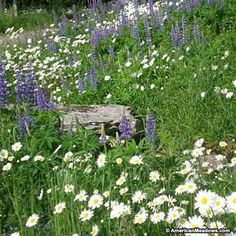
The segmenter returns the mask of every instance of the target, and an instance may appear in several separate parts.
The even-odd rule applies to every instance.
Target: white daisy
[[[236,213],[236,192],[232,192],[231,195],[230,194],[227,198],[226,196],[227,209],[230,211],[228,212]]]
[[[196,191],[197,187],[195,183],[191,182],[186,182],[184,186],[185,187],[185,191],[188,193],[194,193]]]
[[[156,212],[154,213],[150,216],[150,218],[151,222],[155,224],[157,224],[159,222],[163,221],[165,217],[165,213],[163,212]]]
[[[96,162],[98,167],[101,168],[105,166],[106,162],[106,155],[102,153],[98,156],[98,158]]]
[[[146,200],[146,193],[144,193],[141,191],[137,191],[133,194],[132,199],[133,203],[139,203],[140,204],[145,198]]]
[[[133,219],[134,224],[142,224],[147,220],[148,216],[147,211],[143,210],[140,211],[140,212],[135,215],[134,220]]]
[[[143,164],[143,158],[142,157],[138,155],[134,155],[130,160],[130,164],[136,165],[140,165]]]
[[[42,160],[43,162],[45,158],[44,157],[40,155],[36,155],[34,158],[34,160],[35,162],[40,161],[42,162]]]
[[[88,196],[85,190],[81,190],[79,193],[79,194],[76,195],[74,199],[74,201],[80,201],[81,202],[86,201]]]
[[[192,216],[194,217],[189,217],[186,223],[185,222],[185,227],[188,228],[203,228],[205,224],[205,223],[201,216]]]
[[[39,218],[40,217],[36,214],[32,214],[28,219],[26,223],[26,227],[28,227],[29,228],[34,226],[37,225]]]
[[[90,234],[93,236],[96,236],[98,234],[99,230],[97,225],[94,225],[92,228],[92,230]]]
[[[59,203],[55,206],[53,214],[56,215],[54,214],[58,214],[62,213],[62,212],[66,207],[66,206],[65,202],[61,202]]]
[[[66,184],[64,188],[64,192],[66,193],[70,193],[74,191],[74,185],[68,184]]]
[[[80,214],[79,218],[80,218],[82,222],[83,222],[87,221],[91,219],[93,215],[93,211],[84,209]]]
[[[150,181],[155,183],[156,181],[160,180],[160,175],[158,171],[151,171],[149,175],[149,177]]]
[[[6,172],[11,170],[12,166],[12,163],[8,163],[6,164],[2,167],[2,171],[6,171]]]
[[[19,151],[22,147],[22,146],[21,142],[16,142],[16,143],[12,145],[12,150],[15,152]]]
[[[99,194],[95,193],[97,194],[95,194],[91,196],[89,201],[88,204],[89,208],[96,209],[94,208],[99,208],[103,203],[103,196]]]

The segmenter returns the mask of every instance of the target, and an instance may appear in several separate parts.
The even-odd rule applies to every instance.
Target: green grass
[[[0,16],[0,34],[4,34],[8,28],[12,28],[13,26],[16,31],[22,27],[25,31],[30,31],[40,29],[46,27],[53,22],[53,17],[51,12],[48,12],[44,9],[36,9],[24,10],[19,12],[17,17],[16,18],[13,14],[13,10],[11,9],[6,9]]]

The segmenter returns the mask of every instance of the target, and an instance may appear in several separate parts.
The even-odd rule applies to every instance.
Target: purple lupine
[[[90,72],[90,79],[92,86],[94,90],[97,90],[97,81],[96,74],[96,70],[95,66],[92,66]]]
[[[191,0],[186,0],[183,2],[185,9],[185,10],[187,13],[191,13],[192,11],[192,2],[190,3]]]
[[[47,45],[47,49],[52,52],[57,52],[57,46],[54,40],[53,39],[51,40],[49,36],[49,31],[48,30],[46,31],[45,40]]]
[[[199,27],[196,17],[195,16],[194,21],[193,32],[194,38],[196,42],[200,42],[201,40],[200,30]]]
[[[193,8],[197,8],[200,7],[200,0],[193,0],[192,4]]]
[[[8,94],[7,82],[6,75],[6,71],[5,66],[0,60],[0,108],[3,108],[5,105]]]
[[[28,106],[31,107],[36,105],[35,92],[35,91],[37,88],[36,80],[36,76],[32,66],[32,62],[28,63],[25,75],[25,83],[26,87],[27,101]]]
[[[85,86],[84,79],[83,81],[80,77],[80,75],[78,75],[77,84],[79,92],[82,93],[85,91]]]
[[[58,20],[58,19],[57,15],[53,9],[53,15],[54,27],[58,28],[59,25]]]
[[[172,44],[174,48],[178,48],[181,44],[180,39],[180,31],[179,27],[178,22],[176,22],[176,26],[174,27],[172,24],[171,34],[171,38]]]
[[[152,42],[151,35],[149,28],[148,19],[146,15],[144,15],[143,19],[144,23],[144,25],[146,36],[146,41],[149,48],[152,46]]]
[[[106,63],[103,59],[100,64],[100,66],[103,72],[104,70],[105,72],[106,67]]]
[[[149,6],[149,10],[151,18],[152,27],[154,28],[155,26],[155,17],[153,3],[154,5],[153,0],[148,0]]]
[[[126,115],[123,115],[120,123],[118,127],[120,134],[120,138],[123,139],[132,139],[133,133],[132,126],[130,122],[127,118]]]
[[[104,124],[102,124],[101,129],[101,134],[99,139],[99,143],[102,145],[106,143],[107,139],[105,132]]]
[[[145,133],[146,141],[149,142],[154,145],[156,144],[156,121],[151,112],[149,112],[147,117],[146,124]]]
[[[53,106],[53,104],[50,100],[48,94],[44,85],[43,85],[41,89],[38,85],[38,87],[35,91],[36,102],[36,106],[38,110],[46,110],[44,111],[52,110]]]
[[[114,49],[115,48],[111,47],[109,49],[109,56],[113,59],[115,56]]]
[[[134,0],[134,15],[136,19],[135,19],[136,21],[139,17],[139,5],[138,0]]]
[[[93,46],[97,46],[100,40],[100,38],[99,31],[95,29],[92,33],[92,37],[91,42]]]
[[[187,25],[187,21],[185,17],[186,16],[182,16],[182,38],[181,43],[182,45],[186,44],[189,40],[189,37]]]
[[[91,53],[91,57],[93,64],[96,60],[96,51],[95,47],[93,47]]]
[[[170,7],[168,3],[168,1],[165,7],[166,15],[168,23],[169,22],[172,20],[171,14],[170,11]]]
[[[67,26],[69,23],[69,22],[68,18],[64,15],[62,16],[62,20],[59,26],[59,36],[67,36],[68,32],[67,31]]]
[[[35,122],[33,118],[31,117],[26,113],[24,115],[18,114],[18,127],[20,135],[21,138],[22,136],[22,138],[27,136],[28,131],[30,127],[34,125]]]
[[[207,4],[209,5],[213,5],[214,4],[214,0],[207,0]]]
[[[133,38],[134,37],[139,43],[140,39],[140,38],[138,30],[138,24],[137,20],[134,20],[131,26]]]
[[[161,31],[164,32],[164,24],[162,14],[160,7],[157,12],[157,24]]]
[[[15,88],[16,96],[16,102],[19,106],[20,105],[25,102],[26,102],[27,97],[26,90],[26,86],[25,81],[23,77],[23,74],[21,70],[18,70],[16,73],[16,84]]]

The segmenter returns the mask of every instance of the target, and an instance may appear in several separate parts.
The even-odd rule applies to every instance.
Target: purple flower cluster
[[[39,88],[39,85],[35,91],[36,102],[36,106],[38,110],[46,110],[44,111],[52,110],[53,108],[53,104],[50,100],[46,91],[46,90],[45,86],[42,86],[42,88]]]
[[[18,105],[22,105],[25,101],[26,103],[27,96],[26,91],[26,87],[25,82],[22,71],[20,70],[19,69],[16,73],[16,84],[15,88],[16,96],[16,102]]]
[[[84,80],[81,79],[79,75],[78,74],[77,84],[79,92],[82,93],[85,91],[85,85]]]
[[[18,114],[18,128],[20,133],[20,137],[22,137],[22,138],[27,136],[27,134],[29,131],[30,126],[34,125],[34,119],[31,117],[26,113],[24,115]]]
[[[0,61],[0,108],[3,108],[5,105],[6,99],[8,95],[8,90],[7,86],[6,73],[5,65]]]
[[[16,101],[19,106],[20,106],[26,103],[28,108],[36,106],[39,110],[50,110],[53,108],[53,104],[50,100],[48,94],[47,94],[45,85],[43,85],[40,88],[38,84],[37,86],[36,76],[31,63],[28,63],[26,71],[25,76],[23,74],[21,70],[18,70],[16,74],[16,79],[17,77],[15,89],[16,97]]]
[[[120,134],[120,138],[123,139],[132,139],[133,133],[132,126],[128,119],[127,119],[126,115],[123,115],[120,123],[118,127]]]
[[[149,112],[147,118],[146,122],[146,126],[145,131],[146,141],[154,145],[156,144],[156,121],[151,112]]]
[[[187,25],[187,21],[185,17],[186,16],[182,16],[182,39],[181,44],[184,45],[188,42],[190,38],[189,37]]]
[[[49,34],[49,33],[50,32],[46,31],[45,39],[47,47],[48,50],[52,52],[57,52],[57,47],[56,42],[52,39],[50,39]]]
[[[35,73],[32,66],[32,62],[28,63],[25,76],[25,91],[26,101],[29,107],[36,106],[36,103],[35,92],[37,88],[36,77]]]
[[[172,25],[171,33],[171,37],[172,45],[174,48],[178,48],[181,44],[180,29],[178,23],[177,21],[175,26]]]
[[[152,44],[151,33],[150,34],[148,19],[146,15],[144,15],[143,19],[144,25],[146,36],[146,41],[149,48],[151,48]]]

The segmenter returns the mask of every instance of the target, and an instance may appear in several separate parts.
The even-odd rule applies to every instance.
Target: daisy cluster
[[[158,226],[157,232],[164,230],[166,226],[178,228],[208,228],[217,229],[229,228],[235,230],[227,219],[233,219],[236,212],[236,192],[222,191],[214,186],[224,185],[225,181],[233,181],[236,157],[231,156],[236,154],[236,150],[232,150],[231,154],[227,157],[217,153],[214,158],[223,163],[221,168],[206,168],[211,164],[204,159],[211,151],[204,147],[205,140],[201,138],[195,142],[193,150],[184,150],[186,160],[172,169],[171,173],[158,167],[154,169],[150,168],[153,157],[138,153],[131,155],[125,152],[117,157],[116,152],[124,145],[118,144],[105,153],[100,153],[97,157],[93,152],[81,154],[70,151],[52,161],[51,159],[46,160],[43,156],[37,154],[34,158],[27,155],[21,157],[18,153],[22,153],[22,144],[18,142],[12,145],[12,151],[1,150],[0,155],[3,164],[3,175],[12,175],[20,170],[22,165],[27,165],[27,162],[35,162],[42,167],[44,162],[50,163],[51,168],[46,184],[36,187],[41,190],[34,196],[39,205],[45,202],[51,203],[46,206],[45,212],[35,212],[28,217],[25,222],[25,228],[39,228],[49,222],[54,222],[55,231],[66,217],[72,214],[76,223],[72,225],[68,235],[74,235],[82,231],[92,235],[104,234],[109,226],[110,231],[115,230],[115,225],[119,225],[123,231],[127,225],[121,223],[125,221],[136,229],[152,232],[150,227]],[[218,150],[223,151],[229,143],[220,140]],[[59,146],[53,153],[58,154]],[[43,220],[46,214],[47,221]],[[137,226],[142,224],[142,229]],[[61,163],[55,160],[59,158]]]

